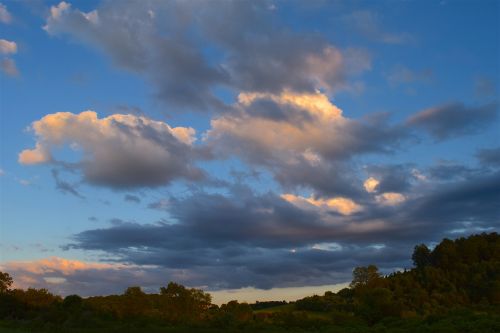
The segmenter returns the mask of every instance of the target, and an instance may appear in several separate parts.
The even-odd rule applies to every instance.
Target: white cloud
[[[0,4],[0,22],[5,24],[9,24],[12,20],[12,16],[9,12],[6,6],[1,3]]]
[[[0,69],[5,73],[10,76],[15,77],[17,77],[19,74],[15,61],[9,58],[4,58],[6,59],[2,59],[0,63]]]
[[[6,40],[4,39],[0,39],[0,54],[15,54],[17,51],[17,45],[15,42]]]
[[[376,196],[375,198],[378,203],[385,206],[393,206],[398,205],[402,203],[406,200],[406,198],[403,194],[395,192],[386,192]]]
[[[376,179],[372,177],[369,177],[363,184],[366,191],[370,193],[375,192],[379,184],[379,181]]]
[[[358,212],[362,210],[362,206],[358,204],[352,200],[348,198],[342,197],[337,197],[325,199],[316,199],[313,197],[306,197],[298,196],[291,194],[284,194],[280,196],[285,200],[301,208],[305,208],[306,209],[312,206],[319,209],[326,210],[335,211],[343,215],[350,215],[354,213]]]
[[[143,186],[156,186],[163,185],[176,178],[195,178],[201,176],[200,171],[191,164],[195,129],[184,127],[172,128],[166,123],[139,116],[116,114],[103,118],[98,118],[97,113],[93,111],[86,111],[79,114],[63,112],[48,115],[33,123],[31,127],[37,138],[36,148],[23,150],[19,155],[19,163],[26,164],[57,163],[52,154],[59,147],[67,145],[73,149],[77,148],[82,152],[82,157],[75,167],[81,169],[86,180],[97,185],[105,185],[121,188]]]
[[[264,93],[241,93],[238,98],[237,108],[241,109],[240,113],[225,115],[211,121],[212,128],[208,132],[206,137],[207,141],[223,146],[222,151],[239,149],[248,156],[254,152],[261,158],[269,157],[275,159],[281,159],[285,162],[292,163],[296,157],[305,159],[311,163],[318,163],[321,156],[332,156],[338,151],[343,151],[342,145],[346,143],[339,130],[349,121],[342,117],[342,111],[328,100],[327,96],[321,93],[303,94],[285,92],[277,95]],[[255,114],[256,105],[262,102],[274,103],[279,108],[285,109],[282,119],[274,116]],[[264,112],[271,112],[268,107]]]
[[[64,13],[70,9],[71,6],[72,5],[63,1],[56,6],[52,6],[50,10],[50,15],[49,19],[59,19],[63,13]]]

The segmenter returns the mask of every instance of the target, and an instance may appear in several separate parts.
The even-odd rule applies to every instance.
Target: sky
[[[63,295],[78,293],[84,296],[121,293],[127,286],[138,285],[150,293],[172,281],[211,292],[218,303],[230,300],[292,299],[345,286],[356,266],[375,264],[386,274],[411,267],[411,251],[416,244],[434,245],[442,239],[500,230],[499,12],[498,1],[136,1],[2,1],[0,8],[0,269],[13,275],[17,287],[42,287]]]

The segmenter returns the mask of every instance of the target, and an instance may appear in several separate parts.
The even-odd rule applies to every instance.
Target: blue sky
[[[1,205],[0,264],[24,286],[30,283],[66,294],[84,284],[86,294],[120,292],[126,285],[139,284],[150,291],[171,280],[213,291],[244,288],[298,288],[331,285],[348,281],[353,266],[374,263],[387,272],[410,266],[411,246],[498,228],[500,125],[498,114],[499,44],[499,4],[495,1],[258,1],[172,2],[148,1],[3,1],[0,10]],[[103,279],[92,285],[86,276],[89,270]],[[63,277],[58,283],[49,283],[51,277]]]

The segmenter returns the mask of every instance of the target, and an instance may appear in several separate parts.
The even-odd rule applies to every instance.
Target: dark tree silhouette
[[[365,266],[357,267],[353,270],[353,279],[351,283],[350,282],[350,287],[353,288],[360,286],[367,286],[372,284],[376,282],[381,277],[378,271],[378,267],[374,265]]]
[[[0,272],[0,293],[4,293],[8,291],[12,285],[13,284],[13,280],[11,276],[8,273]]]
[[[427,266],[431,264],[431,252],[429,248],[424,244],[420,244],[420,245],[415,246],[414,251],[412,255],[412,259],[414,264],[417,269],[422,269]]]

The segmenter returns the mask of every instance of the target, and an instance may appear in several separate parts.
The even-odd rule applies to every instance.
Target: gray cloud
[[[457,163],[449,161],[440,161],[438,164],[431,166],[428,170],[429,175],[435,180],[440,181],[447,181],[455,179],[466,179],[472,177],[477,174],[482,172],[483,170],[476,169]]]
[[[120,262],[128,262],[138,265],[153,265],[173,270],[183,269],[187,274],[185,281],[207,285],[212,289],[237,288],[247,286],[260,287],[314,285],[334,283],[349,280],[352,267],[363,264],[376,263],[386,271],[410,266],[409,259],[412,248],[416,243],[438,241],[443,237],[498,229],[500,209],[495,203],[500,200],[500,173],[492,173],[464,180],[428,187],[423,194],[408,192],[408,199],[397,207],[380,206],[375,200],[363,199],[363,211],[347,216],[299,208],[271,193],[258,195],[247,188],[239,186],[231,189],[229,195],[196,193],[182,199],[171,198],[168,213],[173,219],[150,224],[141,224],[130,222],[116,222],[110,227],[85,231],[74,236],[73,243],[66,248],[103,251]]]
[[[404,164],[399,164],[397,165],[369,165],[365,168],[368,175],[376,179],[379,183],[376,188],[376,192],[382,193],[385,192],[393,192],[404,193],[410,190],[413,181],[414,181],[412,172],[414,169],[414,165]]]
[[[206,143],[217,157],[222,158],[234,155],[253,166],[263,167],[270,172],[279,183],[289,189],[301,186],[315,189],[319,194],[330,195],[352,195],[364,191],[356,173],[357,167],[352,164],[352,160],[362,154],[375,153],[390,154],[398,150],[403,143],[410,137],[404,126],[390,124],[387,114],[376,114],[360,119],[350,119],[343,116],[341,110],[330,102],[326,96],[320,93],[310,94],[301,94],[285,93],[280,95],[266,94],[240,94],[240,100],[235,106],[237,112],[216,118],[211,122],[212,127],[205,136]]]
[[[500,167],[500,147],[496,148],[486,149],[481,149],[477,152],[476,156],[479,160],[482,165],[487,166]]]
[[[121,2],[108,1],[101,4],[96,10],[86,13],[62,3],[52,7],[45,29],[50,35],[68,35],[82,42],[93,45],[102,50],[119,66],[137,73],[153,83],[158,97],[179,107],[188,107],[196,110],[211,109],[224,110],[228,108],[213,92],[216,87],[250,91],[280,92],[286,89],[312,92],[320,88],[333,92],[342,89],[349,89],[349,77],[370,68],[370,59],[366,52],[354,49],[339,50],[314,33],[295,33],[276,17],[266,1],[249,2],[241,1],[231,1],[215,7],[212,3],[176,1],[163,2],[153,1],[137,2],[133,1]]]
[[[193,145],[195,131],[191,128],[179,127],[172,128],[166,123],[132,115],[123,115],[117,114],[100,119],[94,111],[87,111],[79,114],[65,113],[50,114],[33,123],[31,127],[37,137],[35,148],[22,151],[19,155],[19,162],[23,164],[40,164],[45,163],[63,166],[67,169],[81,172],[86,183],[120,189],[162,186],[176,179],[200,180],[204,178],[204,173],[193,164],[198,155],[197,150]],[[81,154],[81,160],[76,163],[69,163],[57,160],[53,155],[54,148],[65,144],[69,145],[72,149]],[[71,192],[68,186],[59,181],[59,189]]]
[[[79,198],[84,199],[85,197],[76,189],[78,185],[75,185],[61,179],[59,174],[59,170],[55,169],[52,169],[51,172],[56,184],[56,188],[61,192],[67,194],[71,194]]]
[[[402,32],[394,33],[385,30],[382,26],[379,13],[366,10],[359,10],[343,17],[342,20],[348,27],[353,28],[364,37],[374,41],[389,44],[401,44],[409,42],[413,40],[412,36],[407,33]]]
[[[474,107],[470,107],[466,106],[461,103],[452,103],[427,109],[417,113],[410,117],[406,123],[410,126],[414,126],[428,131],[431,136],[438,140],[469,134],[474,134],[493,122],[497,118],[498,108],[497,102]]]
[[[137,196],[131,194],[127,194],[124,196],[124,200],[129,202],[140,203],[141,201],[141,199]]]

